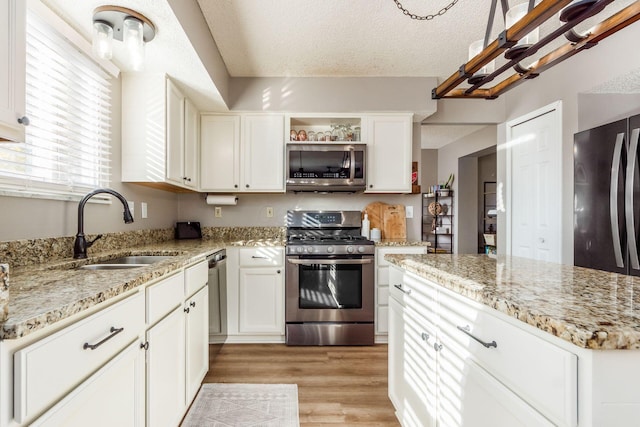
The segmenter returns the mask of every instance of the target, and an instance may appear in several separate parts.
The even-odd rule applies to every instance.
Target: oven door
[[[352,256],[307,256],[288,256],[286,268],[286,322],[374,322],[374,255]]]

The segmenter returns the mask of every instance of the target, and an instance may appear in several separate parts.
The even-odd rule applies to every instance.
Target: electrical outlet
[[[268,218],[272,218],[274,216],[274,212],[273,207],[267,207],[266,210],[266,215]]]
[[[413,206],[406,206],[405,208],[406,218],[413,218],[413,214],[414,214],[413,210]]]
[[[148,206],[146,202],[141,202],[141,218],[146,219],[144,218],[148,218]]]
[[[222,208],[218,206],[219,207],[215,207],[215,217],[217,218],[221,218],[222,216]]]
[[[128,206],[132,216],[133,217],[135,218],[135,212],[134,214],[135,208],[134,210],[135,203],[132,201],[127,201]]]

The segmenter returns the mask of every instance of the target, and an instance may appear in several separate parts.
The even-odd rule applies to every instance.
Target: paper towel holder
[[[236,195],[218,194],[211,194],[207,193],[205,197],[205,201],[207,205],[223,206],[232,205],[237,205],[238,201],[238,197]]]

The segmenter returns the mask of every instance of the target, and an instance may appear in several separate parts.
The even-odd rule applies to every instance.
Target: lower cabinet
[[[147,427],[177,426],[182,418],[186,403],[185,398],[185,318],[183,307],[179,306],[154,326],[148,330],[146,335],[148,344],[147,357]]]
[[[280,247],[257,247],[253,248],[227,248],[227,303],[227,337],[226,342],[284,342],[285,325],[284,288],[284,249]]]
[[[393,267],[390,273],[389,330],[389,396],[396,409],[397,416],[403,427],[460,426],[464,425],[501,427],[528,426],[577,425],[577,356],[495,316],[490,310],[427,281]]]
[[[208,310],[207,263],[203,261],[147,286],[133,291],[121,300],[78,320],[68,319],[53,332],[39,331],[22,339],[0,341],[0,427],[28,425],[57,426],[177,426],[197,392],[208,369]],[[4,374],[13,371],[13,376]]]
[[[206,286],[185,302],[186,318],[186,400],[187,404],[192,401],[199,389],[203,379],[208,371],[209,361],[208,334],[208,288]]]

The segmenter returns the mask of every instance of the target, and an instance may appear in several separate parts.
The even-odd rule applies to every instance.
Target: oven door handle
[[[349,264],[356,265],[371,264],[374,260],[370,258],[365,259],[315,259],[311,260],[303,259],[288,259],[287,261],[292,264],[301,265],[316,265],[321,264],[338,265],[344,265]]]

